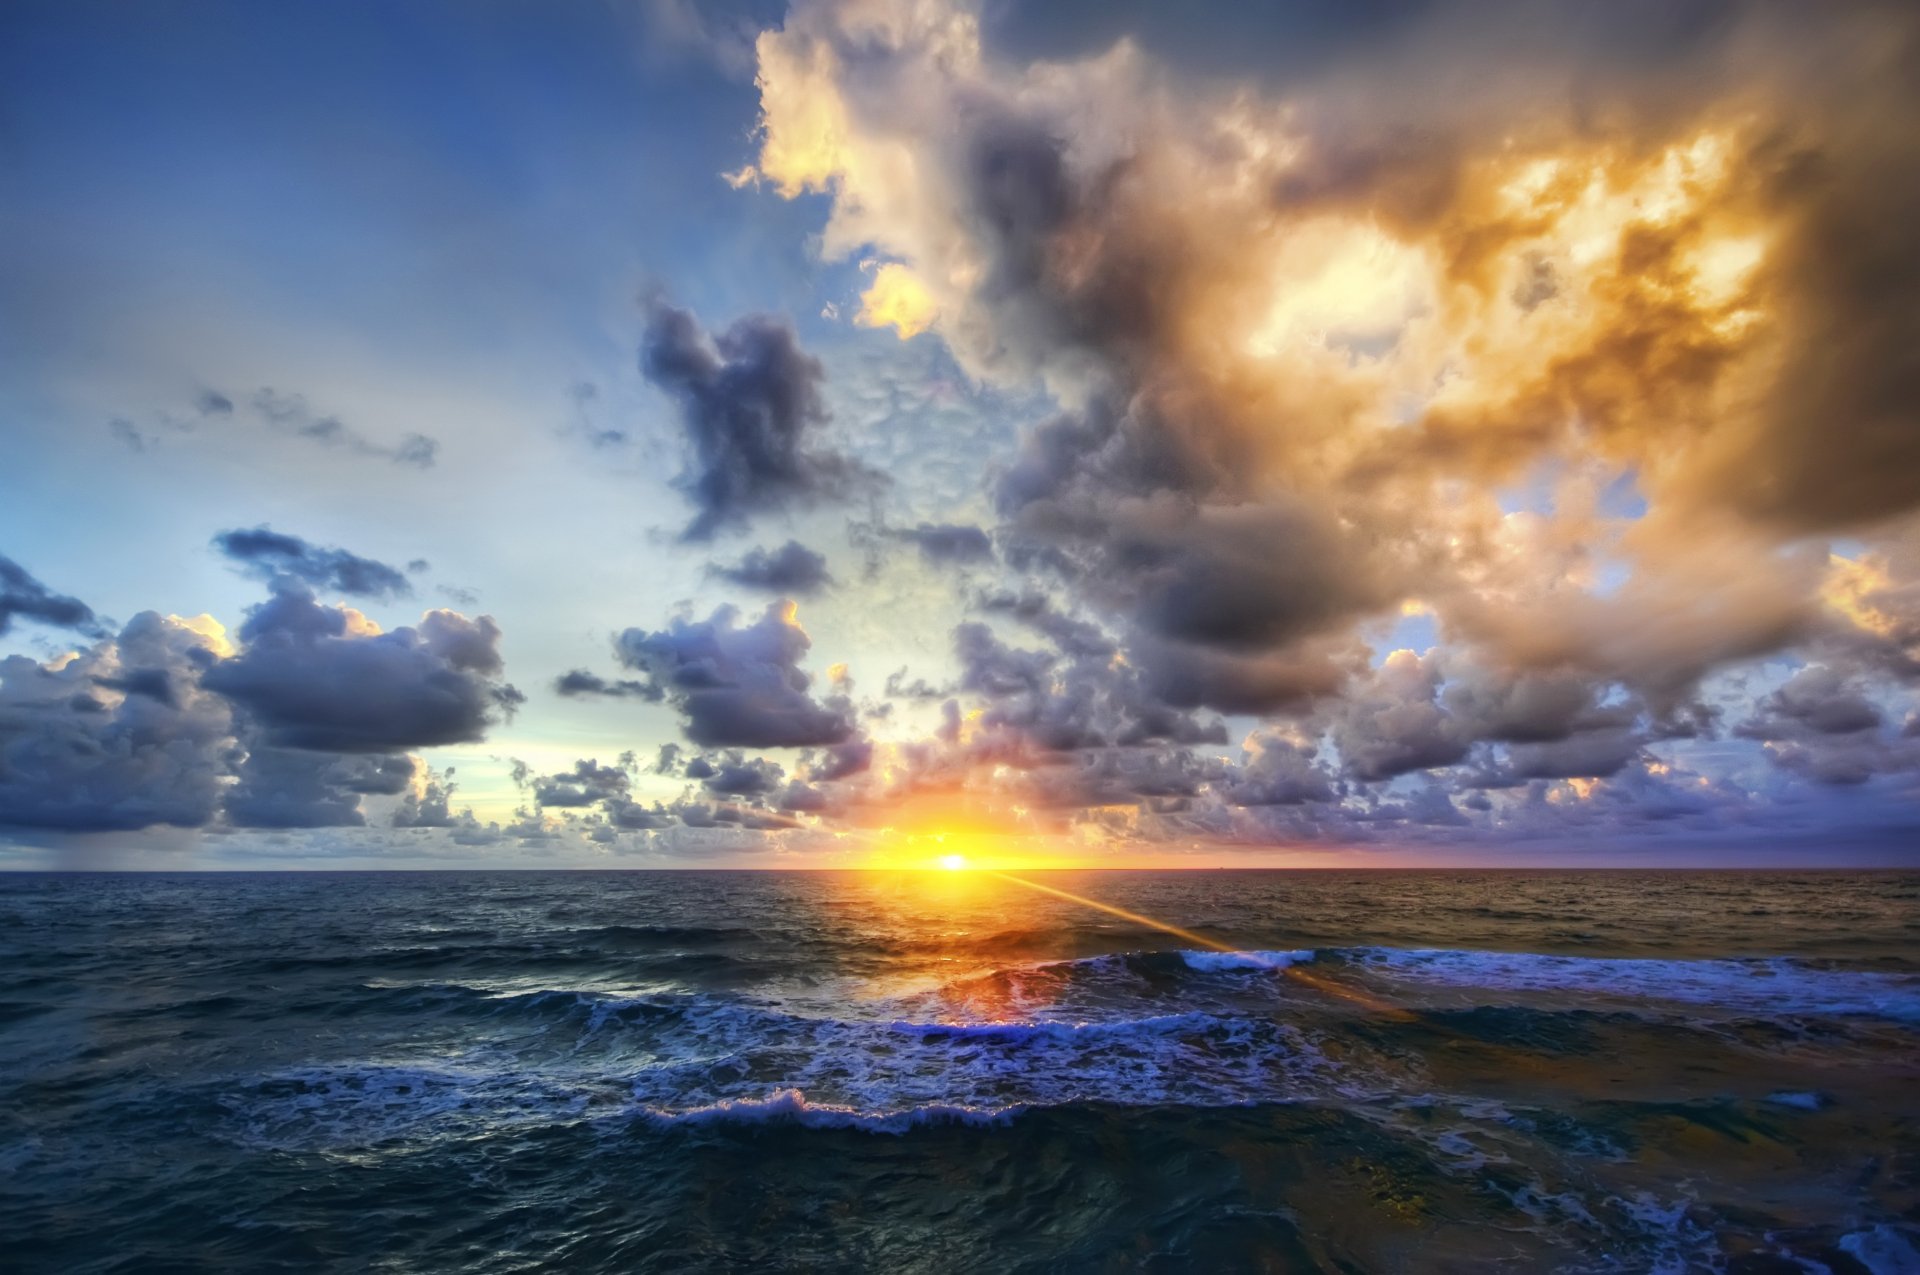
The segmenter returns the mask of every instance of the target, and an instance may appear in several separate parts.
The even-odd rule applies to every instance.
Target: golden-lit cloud
[[[888,262],[877,267],[872,285],[861,294],[861,306],[854,319],[855,324],[867,327],[893,327],[902,341],[929,329],[937,315],[937,309],[930,293],[908,268],[898,263]]]
[[[1864,103],[1890,108],[1914,95],[1894,60],[1874,56],[1848,84],[1832,73],[1840,58],[1913,33],[1895,10],[1869,4],[1821,24],[1757,11],[1668,65],[1634,60],[1631,36],[1511,58],[1471,11],[1412,27],[1405,45],[1266,80],[1190,74],[1131,41],[1043,62],[994,49],[976,8],[959,0],[803,0],[757,44],[762,131],[754,174],[781,196],[826,195],[825,256],[879,261],[855,322],[941,337],[968,373],[992,383],[1042,383],[1064,410],[1034,427],[992,482],[1002,541],[1051,566],[1067,595],[1117,636],[1099,656],[965,640],[960,698],[933,742],[890,745],[872,780],[895,800],[919,785],[1029,811],[1072,810],[1068,825],[1130,838],[1147,810],[1184,811],[1232,786],[1191,751],[1178,765],[1088,760],[1130,730],[1206,731],[1127,718],[1151,702],[1161,711],[1292,715],[1300,741],[1237,761],[1273,772],[1237,791],[1280,808],[1323,790],[1321,737],[1350,774],[1383,780],[1418,767],[1477,766],[1481,786],[1560,780],[1562,798],[1597,806],[1621,774],[1644,786],[1671,782],[1639,749],[1661,733],[1710,729],[1700,689],[1716,670],[1814,642],[1834,615],[1884,640],[1895,623],[1873,600],[1887,585],[1808,534],[1849,529],[1920,502],[1914,405],[1887,407],[1912,358],[1878,315],[1840,309],[1834,289],[1881,245],[1830,240],[1842,227],[1891,225],[1874,166],[1906,146]],[[1431,620],[1442,653],[1398,652],[1371,672],[1360,633]],[[1820,242],[1846,248],[1831,271],[1814,260]],[[1420,816],[1442,823],[1460,813],[1443,801]],[[1136,725],[1093,729],[1099,711]]]

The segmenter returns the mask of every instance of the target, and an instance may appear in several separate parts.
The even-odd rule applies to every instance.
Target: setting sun
[[[967,861],[964,855],[958,854],[947,854],[940,857],[939,862],[940,867],[949,871],[959,871],[967,868]]]

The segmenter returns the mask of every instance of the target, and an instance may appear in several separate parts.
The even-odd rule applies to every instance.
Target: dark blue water
[[[968,873],[535,873],[0,876],[0,1266],[27,1271],[301,1270],[1400,1271],[1907,1271],[1920,1266],[1920,875],[1891,873],[1042,873],[1031,880],[1191,931],[1182,937],[1002,877]]]

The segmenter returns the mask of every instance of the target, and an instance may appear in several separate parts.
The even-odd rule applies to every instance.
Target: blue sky
[[[1693,22],[1632,5],[1600,22],[1570,6],[1284,5],[1255,22],[1226,7],[844,4],[10,4],[0,24],[0,426],[8,473],[0,509],[0,852],[12,865],[802,864],[910,860],[927,838],[965,833],[988,854],[1035,862],[1889,862],[1909,856],[1920,809],[1920,467],[1910,320],[1877,281],[1908,276],[1913,192],[1872,176],[1905,154],[1912,14],[1862,2],[1819,24],[1774,6],[1725,6]],[[1815,182],[1778,157],[1781,120],[1820,169]],[[290,541],[250,555],[215,537],[262,527]]]

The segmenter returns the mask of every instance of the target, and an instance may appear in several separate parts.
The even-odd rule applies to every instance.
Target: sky
[[[1920,11],[1905,3],[1299,0],[1271,5],[1017,0],[500,0],[494,3],[10,2],[0,27],[0,868],[903,867],[946,859],[1027,866],[1901,865],[1920,857]]]

